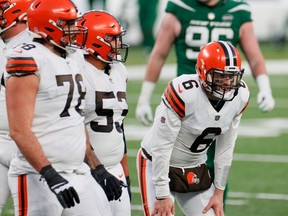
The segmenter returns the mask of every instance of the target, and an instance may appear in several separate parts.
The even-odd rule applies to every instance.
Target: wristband
[[[128,176],[124,177],[126,178],[126,182],[128,187],[130,186],[130,177]]]
[[[270,92],[271,92],[270,81],[268,75],[264,74],[262,74],[256,77],[256,82],[259,89],[259,91]]]
[[[166,199],[170,197],[156,197],[156,200],[165,200]]]
[[[51,164],[50,164],[46,166],[45,166],[41,169],[39,173],[48,181],[53,177],[56,175],[58,175],[57,171],[53,168]]]
[[[140,103],[144,102],[142,103],[150,102],[151,100],[152,94],[154,90],[156,84],[153,82],[143,80],[141,91],[138,102]]]

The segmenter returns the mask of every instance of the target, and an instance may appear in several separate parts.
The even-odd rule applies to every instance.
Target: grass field
[[[251,101],[243,117],[236,146],[234,159],[229,178],[229,191],[225,216],[288,216],[288,168],[288,85],[287,86],[288,79],[288,75],[270,75],[273,94],[276,100],[276,106],[272,113],[262,113],[258,110],[256,102],[257,88],[251,76],[245,76],[244,79],[250,88],[251,94]],[[132,200],[132,216],[142,216],[143,214],[141,209],[136,170],[136,152],[139,148],[140,144],[140,139],[131,139],[128,135],[127,139],[128,146],[130,175],[132,184],[133,199]],[[134,119],[135,109],[142,82],[141,80],[129,81],[127,90],[128,94],[129,112],[126,121],[127,128],[136,128],[142,126]],[[276,50],[269,44],[263,44],[261,47],[264,53],[265,58],[270,59],[288,59],[288,49],[287,45],[283,50]],[[140,48],[131,48],[127,65],[145,64],[144,51]],[[168,80],[161,80],[158,84],[152,99],[152,103],[154,110],[158,103],[163,90],[166,86]],[[3,212],[2,216],[9,216],[13,215],[12,204],[11,199]],[[168,62],[174,63],[173,52],[169,57]],[[183,216],[177,206],[176,211],[176,216]],[[138,133],[142,131],[133,131],[133,133]]]

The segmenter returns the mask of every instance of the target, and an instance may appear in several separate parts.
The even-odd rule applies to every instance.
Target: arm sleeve
[[[154,142],[151,149],[152,155],[153,184],[155,185],[156,197],[165,197],[170,195],[169,182],[170,180],[168,176],[170,159],[173,147],[179,131],[181,126],[181,121],[178,115],[172,110],[165,106],[163,101],[158,108],[156,112],[154,124]]]
[[[37,64],[33,56],[19,48],[16,48],[13,50],[8,51],[7,56],[6,54],[7,59],[5,75],[5,80],[12,76],[25,76],[35,74],[39,77],[38,69],[39,69]]]
[[[215,162],[214,160],[215,178],[214,183],[216,188],[218,188],[222,190],[224,190],[226,185],[229,173],[229,170],[231,166],[233,157],[233,153],[237,136],[237,131],[240,123],[241,117],[243,115],[238,115],[238,116],[234,118],[227,132],[219,137],[217,141],[215,152]]]

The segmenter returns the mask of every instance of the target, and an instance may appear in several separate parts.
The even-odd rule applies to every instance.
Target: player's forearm
[[[129,176],[128,160],[127,154],[128,153],[124,154],[122,160],[120,162],[123,168],[125,176]]]
[[[146,72],[144,80],[156,83],[160,77],[161,71],[165,62],[170,51],[170,49],[173,43],[172,39],[167,41],[167,32],[165,33],[163,29],[159,31],[156,42],[155,43],[152,51],[148,60]]]
[[[215,176],[214,183],[215,187],[221,190],[225,190],[226,185],[228,180],[228,178],[230,167],[229,165],[224,165],[218,166],[216,163],[215,165]]]
[[[21,152],[25,158],[37,172],[41,172],[39,171],[45,166],[49,165],[50,163],[46,156],[45,155],[41,146],[34,134],[32,132],[26,133],[14,133],[12,130],[11,135],[13,140],[14,140],[18,147]]]
[[[148,62],[147,65],[146,71],[144,79],[144,81],[148,81],[156,84],[159,79],[161,72],[163,66],[165,61],[165,58],[161,57],[160,58],[156,52],[155,54],[152,52]]]
[[[101,163],[94,151],[94,150],[91,144],[90,143],[89,134],[87,129],[84,125],[84,127],[86,137],[86,145],[85,160],[85,164],[86,162],[91,169],[95,169],[97,166],[101,164]]]
[[[170,157],[172,150],[173,149],[166,149],[158,145],[152,148],[152,170],[153,176],[152,178],[154,186],[155,184],[155,189],[156,197],[161,197],[161,198],[169,196],[170,192],[169,185],[169,176],[168,178],[169,170],[169,165]],[[157,140],[154,141],[157,142]]]
[[[95,169],[97,166],[101,164],[100,160],[98,158],[95,153],[90,144],[88,146],[86,142],[86,148],[85,161],[91,169]]]
[[[264,62],[264,59],[260,59],[263,57],[259,57],[258,62],[256,58],[256,62],[249,62],[252,74],[255,80],[256,80],[258,76],[264,75],[268,76],[267,70]]]

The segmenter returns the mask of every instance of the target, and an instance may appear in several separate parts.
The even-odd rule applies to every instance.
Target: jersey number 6
[[[190,148],[191,152],[195,153],[199,153],[202,152],[207,149],[215,138],[221,134],[221,128],[217,127],[209,127],[204,130],[200,136],[198,136],[192,144]]]

